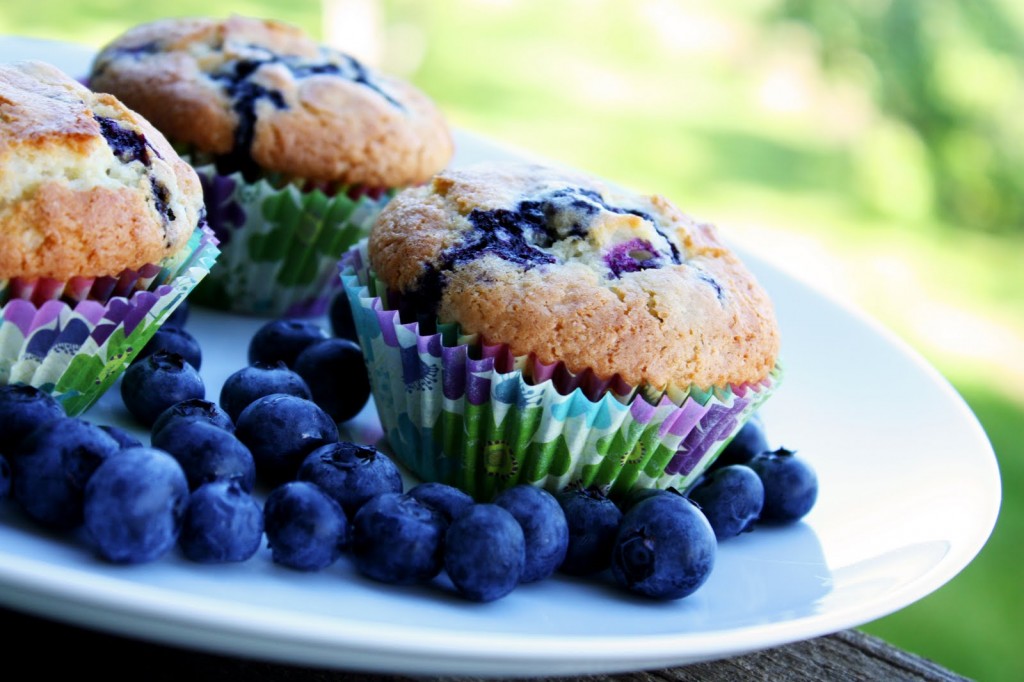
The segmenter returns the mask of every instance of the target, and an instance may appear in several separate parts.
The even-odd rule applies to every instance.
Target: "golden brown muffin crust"
[[[540,167],[487,165],[440,174],[429,186],[403,191],[385,209],[372,230],[368,246],[372,267],[387,285],[424,305],[434,303],[440,320],[457,322],[468,332],[481,334],[488,342],[508,344],[516,355],[533,354],[543,362],[563,361],[573,373],[590,369],[603,378],[618,375],[632,385],[714,388],[764,380],[776,364],[780,338],[770,298],[736,256],[721,243],[713,226],[690,219],[664,199],[613,192],[591,178]]]
[[[0,279],[49,277],[64,280],[77,276],[118,275],[122,270],[157,262],[180,249],[192,234],[202,208],[202,191],[196,173],[180,159],[160,133],[111,95],[96,95],[52,66],[35,61],[0,66],[0,241]]]
[[[169,19],[135,27],[116,39],[97,56],[89,83],[96,89],[113,93],[146,116],[171,139],[210,156],[244,158],[265,171],[316,181],[396,187],[422,182],[444,167],[453,153],[449,130],[439,111],[425,95],[404,81],[371,71],[349,57],[319,45],[299,29],[277,22],[235,16],[226,20],[202,19]]]

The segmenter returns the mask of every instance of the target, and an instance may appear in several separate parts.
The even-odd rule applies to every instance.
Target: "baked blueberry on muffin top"
[[[437,175],[428,186],[403,191],[383,211],[371,233],[368,256],[378,277],[419,313],[435,314],[442,322],[457,322],[467,333],[478,333],[489,343],[507,344],[515,355],[533,355],[543,363],[562,362],[573,373],[589,369],[603,379],[616,375],[632,386],[712,388],[763,381],[775,367],[780,339],[770,299],[741,262],[719,239],[714,227],[687,217],[662,197],[636,195],[612,190],[585,176],[537,166],[486,165]]]
[[[202,190],[196,173],[182,161],[158,131],[112,96],[93,93],[52,66],[34,61],[0,66],[0,239],[0,280],[114,276],[127,269],[159,262],[184,247],[199,221],[203,209]]]
[[[113,93],[145,115],[174,142],[190,146],[189,151],[213,157],[223,172],[277,173],[289,178],[380,187],[402,186],[423,181],[445,165],[453,150],[447,127],[434,105],[419,91],[399,79],[375,73],[350,56],[321,45],[296,28],[278,22],[234,16],[228,19],[168,19],[134,27],[107,46],[96,58],[90,80],[92,88]]]

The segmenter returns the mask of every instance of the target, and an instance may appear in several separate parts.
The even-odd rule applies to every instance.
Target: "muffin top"
[[[590,369],[603,379],[617,375],[633,386],[720,387],[763,380],[775,366],[780,341],[771,300],[736,256],[722,244],[713,226],[690,219],[662,197],[616,192],[585,176],[532,165],[485,165],[440,174],[428,185],[403,191],[383,210],[371,233],[368,246],[371,265],[381,280],[421,311],[435,312],[442,322],[457,322],[468,333],[479,333],[487,342],[508,344],[515,355],[533,354],[546,364],[561,360],[572,373]]]
[[[350,56],[318,44],[299,29],[277,22],[234,16],[225,20],[197,18],[163,20],[134,27],[107,46],[95,59],[89,83],[95,90],[111,92],[146,116],[173,141],[214,157],[229,169],[255,174],[261,171],[315,181],[394,188],[424,181],[447,164],[453,149],[449,131],[437,108],[424,94],[402,80],[375,73]]]
[[[203,207],[202,190],[196,173],[182,161],[160,133],[111,95],[95,94],[54,67],[38,62],[23,62],[0,67],[0,278],[51,278],[63,280],[76,276],[118,275],[122,270],[157,262],[182,248],[196,227]]]

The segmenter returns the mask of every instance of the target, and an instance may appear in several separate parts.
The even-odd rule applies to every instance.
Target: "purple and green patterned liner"
[[[573,377],[562,365],[544,365],[527,356],[511,357],[506,346],[486,346],[474,335],[462,335],[455,324],[438,324],[433,332],[423,333],[418,322],[403,322],[396,306],[389,305],[386,289],[369,271],[365,240],[341,259],[341,279],[349,300],[368,369],[375,402],[391,451],[419,479],[451,484],[486,502],[499,490],[524,482],[556,492],[572,485],[597,486],[613,497],[621,497],[634,487],[688,489],[727,443],[776,388],[782,376],[778,367],[763,382],[717,388],[711,391],[671,389],[664,391],[633,390],[617,382],[600,382],[587,373]]]
[[[203,186],[208,221],[220,242],[222,257],[192,297],[195,302],[214,308],[264,317],[313,317],[323,314],[339,288],[336,265],[343,252],[366,235],[379,212],[394,194],[396,190],[368,190],[355,187],[328,187],[329,194],[317,187],[302,187],[296,182],[283,182],[271,177],[248,183],[240,173],[220,175],[212,163],[195,167]]]
[[[186,247],[174,256],[136,271],[127,270],[119,277],[75,278],[65,283],[48,280],[0,280],[0,384],[28,384],[52,394],[72,416],[82,413],[108,389],[165,320],[209,271],[219,252],[214,234],[204,226],[194,231]]]

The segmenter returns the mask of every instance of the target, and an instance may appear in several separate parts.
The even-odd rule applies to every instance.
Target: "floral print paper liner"
[[[557,367],[547,379],[527,357],[494,361],[508,349],[483,351],[472,337],[460,336],[456,325],[439,325],[435,333],[421,334],[419,323],[407,323],[378,296],[363,243],[349,251],[341,260],[342,278],[366,360],[377,411],[392,451],[418,478],[451,484],[486,502],[499,490],[524,482],[556,491],[572,485],[597,486],[613,497],[621,497],[634,487],[689,488],[779,383],[782,374],[779,366],[761,383],[726,387],[707,392],[674,388],[651,398],[634,391],[623,396],[609,390],[591,399],[582,385],[567,387],[554,379]]]
[[[0,280],[0,384],[29,384],[52,394],[72,417],[85,411],[107,390],[169,315],[208,272],[219,254],[213,233],[204,226],[193,233],[187,246],[179,254],[156,265],[145,266],[137,272],[128,271],[118,278],[77,278],[64,286],[49,280],[26,287],[25,283]],[[42,300],[44,290],[52,294],[50,299]]]
[[[305,192],[293,182],[279,186],[270,178],[248,183],[239,172],[226,175],[219,174],[212,163],[195,167],[203,186],[209,224],[220,241],[222,257],[192,298],[197,302],[210,307],[248,314],[271,317],[311,317],[323,314],[339,287],[337,264],[342,253],[368,232],[377,215],[395,192],[341,187],[331,196],[316,188]]]

